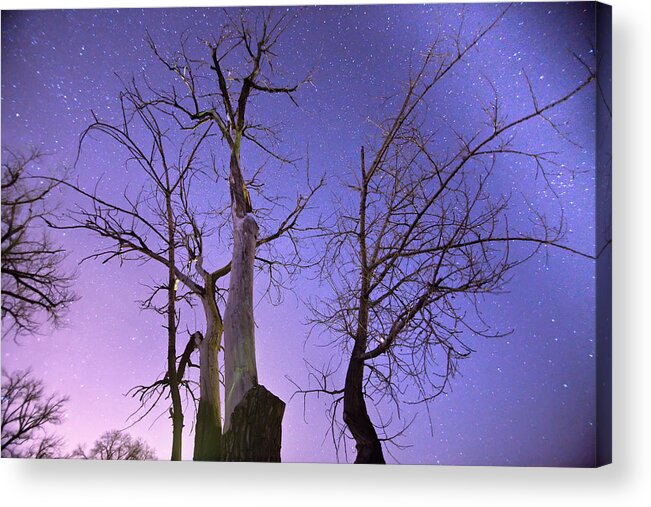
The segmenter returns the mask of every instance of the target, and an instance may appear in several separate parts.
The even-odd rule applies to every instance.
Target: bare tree
[[[334,445],[350,434],[356,443],[356,463],[385,463],[383,445],[403,433],[410,421],[390,435],[391,418],[379,409],[392,403],[399,417],[401,403],[426,404],[445,391],[461,360],[472,352],[464,340],[464,335],[498,336],[480,317],[481,296],[502,290],[514,268],[529,259],[542,247],[551,246],[590,257],[562,244],[565,222],[552,223],[539,211],[531,209],[531,227],[511,224],[509,218],[511,196],[500,194],[489,183],[497,171],[504,171],[507,157],[524,157],[545,181],[554,166],[554,153],[530,150],[517,136],[522,127],[537,122],[550,128],[551,135],[565,135],[551,114],[591,84],[595,76],[591,68],[577,57],[578,68],[585,67],[586,75],[576,86],[548,102],[540,101],[525,73],[523,85],[530,93],[530,111],[519,116],[507,115],[497,89],[488,81],[493,98],[484,108],[486,122],[461,128],[439,123],[428,112],[427,99],[463,59],[496,27],[505,10],[488,26],[466,38],[461,27],[455,35],[435,39],[418,66],[410,71],[406,88],[394,105],[394,111],[377,124],[379,134],[368,150],[362,147],[356,180],[350,184],[357,197],[355,207],[342,203],[335,223],[327,234],[321,273],[332,289],[332,297],[312,303],[314,325],[326,332],[342,355],[345,374],[343,385],[335,383],[335,369],[311,369],[310,379],[317,384],[298,391],[303,394],[326,393],[334,397],[330,412]],[[368,412],[368,402],[377,408],[379,422],[373,422]],[[343,404],[343,426],[337,420]],[[444,144],[449,136],[455,142]]]
[[[2,457],[27,458],[51,458],[60,457],[63,440],[59,437],[50,433],[50,426],[62,424],[65,414],[65,406],[69,397],[56,394],[46,394],[44,385],[42,381],[34,378],[30,370],[20,370],[10,373],[2,369],[2,423],[1,427],[2,443]]]
[[[141,303],[144,308],[153,309],[166,318],[167,340],[167,365],[164,376],[149,386],[137,386],[132,392],[145,405],[153,399],[157,402],[167,391],[171,400],[170,414],[173,430],[171,460],[180,460],[182,455],[182,434],[184,423],[181,393],[181,386],[193,397],[189,380],[183,378],[196,344],[194,336],[190,338],[182,355],[177,355],[177,330],[179,318],[178,301],[190,301],[190,295],[198,296],[205,304],[208,326],[220,317],[212,314],[215,299],[214,282],[204,287],[196,279],[202,273],[200,261],[196,273],[190,269],[195,259],[187,257],[192,245],[201,244],[205,228],[199,221],[202,216],[190,208],[188,196],[192,182],[199,176],[203,168],[199,158],[203,143],[210,134],[210,126],[181,136],[169,136],[169,127],[155,108],[148,107],[134,86],[124,91],[120,98],[122,121],[113,123],[94,117],[93,123],[82,133],[80,146],[94,134],[100,134],[115,142],[126,151],[127,178],[142,184],[130,184],[138,190],[130,193],[126,186],[120,202],[99,194],[98,183],[91,192],[78,182],[60,182],[81,198],[78,206],[50,225],[60,229],[84,229],[110,241],[84,259],[100,259],[105,263],[116,258],[121,263],[128,261],[155,261],[166,269],[166,282],[152,286],[150,296]],[[179,280],[189,293],[179,291]],[[148,414],[156,403],[151,403],[144,415]],[[165,295],[163,304],[158,299],[161,293]]]
[[[157,460],[156,455],[154,450],[142,439],[133,437],[127,433],[117,430],[112,430],[103,434],[93,445],[91,449],[87,451],[84,446],[79,446],[70,456],[70,458],[86,459],[91,460]]]
[[[217,120],[219,113],[188,113],[184,103],[196,105],[219,94],[201,93],[196,88],[196,67],[203,68],[201,61],[190,59],[182,42],[182,51],[170,61],[163,58],[150,38],[150,44],[155,54],[189,91],[186,97],[179,96],[173,84],[171,92],[157,90],[146,84],[151,96],[146,97],[134,79],[127,85],[121,99],[123,116],[118,124],[96,119],[82,136],[82,142],[92,133],[102,133],[126,148],[130,162],[143,170],[153,188],[143,188],[136,196],[124,194],[124,203],[114,202],[94,190],[88,191],[78,183],[65,183],[87,202],[55,227],[67,229],[87,229],[111,242],[88,257],[104,260],[152,260],[165,266],[168,272],[168,285],[152,287],[152,296],[145,301],[145,306],[157,309],[168,316],[168,367],[165,376],[149,385],[138,386],[131,392],[151,409],[167,390],[176,391],[174,384],[184,383],[183,375],[192,364],[190,357],[195,348],[199,350],[199,397],[196,424],[194,458],[198,460],[223,460],[219,355],[227,319],[222,317],[220,302],[233,300],[231,294],[245,302],[246,313],[230,317],[232,330],[245,323],[250,333],[241,339],[233,337],[230,341],[235,347],[225,347],[225,365],[226,399],[257,375],[254,355],[252,308],[254,263],[268,275],[270,287],[280,290],[284,285],[283,273],[291,275],[304,264],[297,243],[297,234],[304,230],[299,219],[324,181],[311,185],[309,178],[307,195],[297,195],[294,205],[285,206],[265,193],[258,169],[245,181],[239,167],[241,138],[254,139],[248,130],[265,129],[246,124],[244,112],[249,96],[263,88],[259,76],[278,36],[285,26],[285,19],[271,27],[271,17],[264,17],[254,67],[244,79],[247,89],[240,93],[235,111],[229,109],[236,100],[227,95],[219,101],[238,121],[225,132]],[[227,140],[230,160],[226,178],[230,183],[230,204],[223,207],[198,199],[192,189],[195,179],[210,172],[196,170],[210,154],[199,155],[206,139],[212,138],[215,124],[219,126],[219,135]],[[177,297],[190,304],[198,298],[206,320],[206,331],[193,333],[180,358],[174,345],[178,318],[173,322],[174,302]],[[219,76],[220,90],[227,91],[217,52],[238,38],[248,47],[252,44],[249,29],[230,18],[219,41],[209,46],[213,71]],[[206,238],[214,233],[226,253],[232,247],[238,259],[246,259],[247,265],[229,261],[209,270],[208,263],[217,264],[222,252],[204,253]],[[265,390],[258,390],[259,395],[270,400],[277,422],[272,433],[277,436],[275,456],[279,459],[280,425],[284,404]],[[265,221],[264,235],[258,234],[256,221],[251,212],[249,187],[268,206],[259,208],[257,216]],[[231,244],[228,237],[222,241],[222,230],[230,218],[234,225]],[[247,459],[254,455],[239,454],[231,444],[229,459]],[[157,307],[154,298],[164,289],[168,296],[166,303]],[[271,246],[285,238],[289,246],[282,253]],[[256,405],[260,423],[269,426],[269,419],[263,420],[264,407]],[[264,447],[246,438],[252,453]],[[211,170],[221,178],[213,153]],[[175,296],[177,281],[188,291]],[[173,395],[172,415],[181,414]],[[149,144],[142,144],[142,131],[150,138]],[[176,428],[182,427],[182,416],[177,416]],[[234,305],[226,302],[224,316]],[[229,286],[219,284],[230,275]],[[265,254],[255,253],[261,247],[266,249]],[[241,230],[243,221],[248,223],[246,231]],[[256,454],[255,459],[264,460],[263,454]]]
[[[35,150],[26,155],[18,154],[5,150],[3,154],[2,173],[2,318],[5,330],[3,337],[11,335],[15,338],[21,335],[32,334],[38,331],[45,319],[58,326],[69,306],[76,298],[71,288],[74,277],[65,271],[63,264],[65,253],[48,235],[44,221],[52,215],[53,207],[46,202],[58,183],[38,178],[38,171],[31,171],[32,166],[38,166],[42,159],[42,154]]]
[[[256,94],[284,95],[295,102],[294,94],[301,84],[309,81],[309,76],[301,83],[290,85],[275,85],[273,61],[278,41],[291,22],[288,14],[276,16],[271,10],[259,10],[254,16],[242,10],[238,16],[232,16],[225,10],[226,22],[217,38],[211,41],[204,41],[210,55],[210,61],[194,60],[186,49],[187,39],[182,40],[181,50],[170,58],[163,56],[151,37],[150,45],[156,56],[175,77],[179,85],[167,90],[150,89],[155,97],[151,103],[171,114],[183,129],[195,129],[206,124],[216,125],[229,151],[228,174],[231,201],[232,259],[228,266],[230,278],[223,322],[224,345],[225,415],[224,429],[228,431],[236,407],[241,404],[248,393],[253,397],[248,405],[243,405],[239,420],[243,427],[233,432],[233,441],[240,439],[234,434],[261,434],[264,428],[273,427],[278,440],[269,455],[279,459],[281,421],[285,404],[259,385],[255,353],[253,302],[254,267],[256,259],[272,268],[277,261],[259,258],[257,248],[281,237],[287,237],[293,242],[300,215],[322,183],[310,187],[307,195],[298,197],[296,204],[267,237],[260,234],[258,220],[265,220],[264,209],[253,210],[250,188],[254,188],[263,199],[268,200],[259,187],[247,184],[255,181],[255,173],[247,180],[242,169],[241,152],[242,143],[247,142],[272,158],[284,163],[290,162],[275,151],[276,132],[270,127],[252,122],[247,115],[247,108]],[[228,459],[264,459],[254,448],[261,446],[249,441],[247,450],[230,448]],[[201,369],[201,385],[212,383],[209,375],[216,370],[212,365]],[[216,350],[207,335],[209,350]],[[256,424],[262,425],[255,431],[248,426]],[[285,269],[292,264],[287,261],[283,261]],[[203,69],[208,69],[212,75],[206,76]],[[216,81],[216,88],[209,87]]]

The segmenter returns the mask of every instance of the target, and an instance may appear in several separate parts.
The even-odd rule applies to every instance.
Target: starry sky
[[[410,447],[391,449],[390,462],[428,464],[581,466],[593,461],[595,433],[595,263],[564,252],[548,250],[517,269],[505,293],[485,298],[481,310],[497,330],[514,332],[502,339],[465,338],[475,351],[462,365],[450,391],[432,404],[431,423],[424,411],[408,408],[404,417],[418,416],[400,442]],[[48,174],[74,165],[80,133],[92,120],[90,110],[106,119],[116,119],[120,77],[145,76],[162,85],[168,78],[147,47],[143,36],[147,29],[165,52],[174,51],[184,30],[206,38],[224,16],[219,9],[159,9],[2,12],[2,145],[16,150],[36,145],[50,154],[39,169]],[[312,172],[325,175],[329,183],[306,219],[332,209],[335,195],[347,195],[344,183],[356,166],[360,145],[369,139],[372,119],[382,116],[381,98],[399,90],[411,57],[428,46],[437,27],[457,28],[462,6],[453,4],[388,6],[321,6],[301,9],[278,50],[278,73],[291,82],[313,69],[313,83],[298,94],[300,109],[282,98],[260,103],[255,112],[262,120],[282,119],[284,151],[301,155],[309,149]],[[69,250],[68,266],[79,271],[76,289],[81,298],[69,311],[67,327],[22,339],[19,345],[5,339],[2,344],[2,366],[11,370],[30,366],[49,388],[70,396],[65,423],[58,428],[70,446],[92,441],[109,428],[124,428],[137,403],[124,395],[132,385],[152,382],[164,369],[166,336],[159,315],[141,311],[136,302],[147,293],[142,283],[165,274],[155,265],[82,263],[78,261],[99,246],[97,239],[86,233],[57,233],[53,235]],[[481,105],[490,91],[485,80],[491,78],[513,117],[532,108],[522,69],[530,76],[541,103],[573,89],[585,76],[568,49],[589,60],[595,27],[593,5],[588,3],[548,4],[517,4],[433,95],[431,112],[463,131],[472,130],[482,116]],[[327,362],[333,352],[307,339],[306,309],[300,297],[288,290],[281,304],[274,306],[260,296],[260,286],[256,298],[257,354],[260,382],[289,403],[283,423],[283,461],[336,462],[324,411],[329,400],[292,398],[295,387],[286,377],[305,384],[305,357],[314,363]],[[573,143],[566,142],[543,124],[532,124],[521,133],[527,146],[558,152],[558,170],[551,182],[562,203],[568,227],[566,243],[581,251],[594,252],[595,190],[595,91],[592,86],[557,110]],[[112,143],[99,140],[86,144],[72,172],[88,185],[101,179],[100,192],[117,198],[124,185],[124,155]],[[559,209],[527,161],[508,160],[496,183],[496,190],[526,192],[526,201],[554,218]],[[128,431],[147,440],[166,459],[171,449],[170,422],[163,407]],[[277,167],[266,174],[268,189],[278,195],[292,195],[301,184],[300,170]],[[469,32],[492,21],[504,6],[472,3],[465,8],[465,29]],[[320,282],[305,272],[293,282],[300,295],[326,294]],[[527,204],[521,203],[510,210],[514,222],[526,218]],[[244,167],[262,163],[261,155],[244,150]],[[192,457],[192,435],[185,434],[184,457]],[[209,197],[214,189],[207,185],[197,188],[198,197]],[[60,195],[62,208],[72,204],[69,194]],[[201,315],[186,314],[187,322],[200,323]]]

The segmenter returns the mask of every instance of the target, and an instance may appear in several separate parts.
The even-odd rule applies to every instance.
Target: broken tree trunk
[[[247,392],[235,409],[231,417],[231,429],[223,435],[225,461],[276,462],[280,462],[280,458],[282,435],[282,420],[285,408],[285,403],[261,385],[256,385]]]

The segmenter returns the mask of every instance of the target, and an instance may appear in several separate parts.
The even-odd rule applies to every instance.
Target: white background
[[[649,330],[650,301],[651,231],[650,97],[651,3],[646,0],[612,0],[614,11],[614,169],[613,173],[614,237],[614,464],[597,470],[442,467],[360,467],[352,465],[258,465],[254,464],[105,462],[0,460],[0,502],[4,505],[158,505],[208,503],[214,505],[359,505],[364,507],[375,505],[480,505],[484,506],[651,505],[651,421],[649,405],[651,398],[651,334]],[[183,5],[177,0],[138,0],[131,2],[108,0],[0,0],[1,9],[117,7],[170,7]],[[193,0],[187,5],[202,6],[279,3],[259,1],[233,2]],[[298,4],[307,2],[283,0],[281,4]]]

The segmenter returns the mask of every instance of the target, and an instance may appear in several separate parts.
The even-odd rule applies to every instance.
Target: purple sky
[[[424,410],[400,442],[413,447],[391,450],[400,463],[527,465],[582,465],[592,462],[595,434],[594,342],[595,297],[594,262],[551,249],[515,271],[507,293],[485,299],[483,313],[499,330],[515,330],[509,337],[491,340],[465,338],[477,352],[463,362],[451,392],[432,404],[432,432]],[[146,28],[165,50],[176,49],[180,33],[189,28],[195,35],[209,35],[222,14],[218,9],[107,10],[2,12],[2,144],[17,150],[34,144],[52,153],[44,167],[47,171],[74,164],[79,134],[89,122],[91,108],[102,117],[115,119],[120,80],[115,76],[147,75],[153,80],[166,78],[142,40]],[[348,191],[341,187],[357,160],[359,147],[372,129],[367,119],[380,117],[379,97],[397,91],[412,51],[426,48],[436,26],[457,26],[459,5],[400,6],[308,7],[301,12],[279,51],[279,69],[290,80],[316,66],[313,85],[299,94],[300,110],[282,98],[263,103],[255,112],[262,118],[282,118],[286,152],[302,154],[309,145],[312,172],[328,176],[328,185],[314,213],[332,210],[332,195]],[[147,293],[140,283],[164,273],[155,265],[88,263],[79,266],[77,289],[82,298],[70,310],[67,328],[24,339],[20,347],[5,339],[2,350],[2,366],[11,370],[28,366],[54,390],[70,395],[66,422],[59,429],[71,446],[96,439],[105,430],[122,427],[137,403],[122,395],[135,384],[149,383],[159,375],[165,363],[165,333],[160,316],[139,310],[135,302]],[[588,58],[595,27],[592,3],[517,5],[433,96],[432,111],[462,130],[473,127],[482,114],[479,104],[488,91],[482,73],[493,80],[513,116],[532,108],[521,69],[526,69],[542,101],[564,94],[584,77],[568,49]],[[567,130],[579,147],[563,141],[548,128],[534,123],[521,134],[527,145],[559,152],[560,171],[552,182],[563,203],[569,230],[567,243],[585,252],[594,251],[594,87],[589,88],[559,109],[559,117],[570,120]],[[287,402],[295,388],[284,376],[305,383],[304,357],[321,364],[333,353],[307,341],[306,308],[289,292],[277,308],[257,298],[257,356],[261,382]],[[324,413],[327,400],[308,400],[304,422],[302,400],[296,397],[287,407],[283,430],[283,461],[335,461],[332,442],[325,437],[328,422]],[[90,184],[103,174],[100,192],[115,197],[124,185],[124,155],[103,140],[87,144],[74,172]],[[557,213],[530,164],[508,159],[495,184],[497,190],[515,189],[552,217]],[[155,421],[153,416],[128,430],[153,444],[161,458],[168,458],[172,436],[166,415]],[[69,250],[71,267],[99,244],[91,235],[70,233],[56,236]],[[293,193],[301,177],[280,169],[267,175],[271,190],[283,196]],[[465,7],[468,30],[490,22],[502,7],[477,4]],[[324,295],[325,288],[306,274],[295,282],[302,295]],[[244,167],[256,166],[260,156],[244,151]],[[186,436],[183,455],[192,456],[192,437]],[[514,222],[527,210],[518,204],[511,211]],[[212,188],[199,188],[208,197]]]

